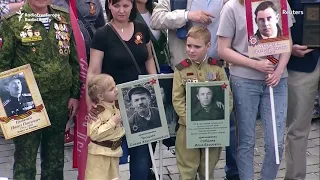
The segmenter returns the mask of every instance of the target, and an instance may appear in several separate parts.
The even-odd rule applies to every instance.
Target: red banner
[[[88,66],[86,56],[86,49],[84,40],[78,24],[77,16],[76,12],[75,1],[71,0],[70,3],[70,16],[72,28],[76,45],[77,52],[80,65],[80,78],[82,82],[81,90],[81,94],[79,104],[79,110],[76,119],[75,136],[73,152],[73,168],[78,168],[78,180],[84,180],[87,156],[89,138],[87,136],[87,117],[88,119],[87,112],[86,99],[85,94],[86,96],[86,90],[85,86]]]

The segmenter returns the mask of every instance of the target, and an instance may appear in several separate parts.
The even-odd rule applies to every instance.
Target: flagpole
[[[274,96],[273,87],[271,86],[269,86],[270,100],[271,110],[272,122],[273,132],[274,146],[275,150],[276,164],[280,164],[280,162],[278,146],[277,130],[276,121],[275,111]],[[268,58],[267,59],[275,65],[280,61],[273,56],[274,55],[270,55],[266,57]],[[270,73],[268,76],[270,77]]]
[[[276,164],[280,164],[278,148],[278,144],[277,131],[276,122],[275,113],[274,96],[273,89],[270,85],[269,88],[270,96],[271,110],[272,120],[273,132],[274,146],[275,150]]]

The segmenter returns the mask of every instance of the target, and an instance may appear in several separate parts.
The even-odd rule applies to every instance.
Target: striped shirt
[[[38,20],[43,23],[44,26],[47,31],[49,31],[49,30],[51,19],[50,17],[39,17]]]
[[[1,17],[9,13],[10,12],[10,8],[9,8],[8,4],[15,3],[19,3],[23,1],[24,0],[0,0],[0,17]]]

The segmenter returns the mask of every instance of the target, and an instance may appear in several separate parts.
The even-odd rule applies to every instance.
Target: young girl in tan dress
[[[119,111],[115,106],[115,102],[117,99],[118,90],[112,77],[106,74],[101,74],[95,76],[88,81],[88,94],[91,99],[98,106],[92,111],[95,112],[97,117],[94,119],[90,119],[87,126],[88,133],[87,133],[91,140],[88,146],[88,153],[85,178],[87,180],[115,180],[119,178],[119,158],[122,154],[121,142],[125,132],[121,124],[121,117]]]

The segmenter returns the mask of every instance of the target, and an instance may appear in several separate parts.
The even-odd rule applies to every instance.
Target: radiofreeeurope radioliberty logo
[[[60,19],[60,14],[52,14],[44,13],[46,14],[32,13],[24,13],[20,11],[15,12],[19,15],[18,17],[19,23],[23,17],[24,19],[24,20],[28,22],[33,21],[42,21],[43,18],[47,18],[51,17],[55,18]]]

